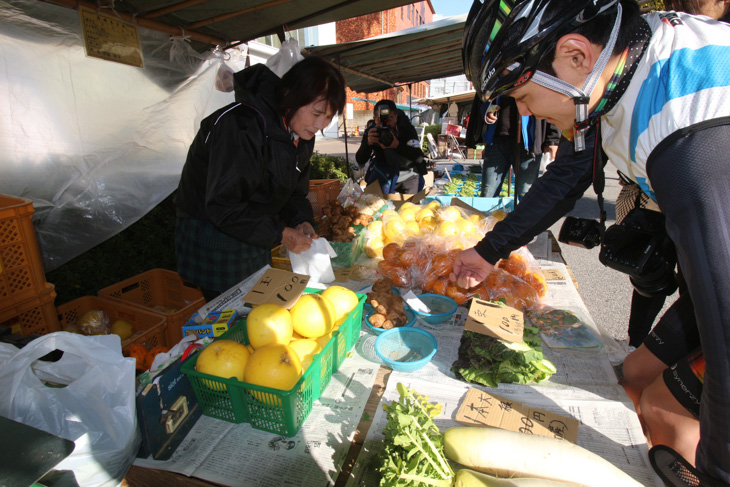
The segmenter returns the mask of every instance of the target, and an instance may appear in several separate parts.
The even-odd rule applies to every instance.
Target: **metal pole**
[[[345,137],[345,150],[346,168],[348,179],[352,179],[352,175],[350,167],[348,145],[348,139],[346,118],[347,116],[347,110],[345,106],[345,112],[343,115],[343,125]],[[340,55],[338,52],[337,57],[338,69],[342,68],[341,67],[340,59]]]

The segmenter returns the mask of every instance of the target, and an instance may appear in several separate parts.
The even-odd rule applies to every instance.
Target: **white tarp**
[[[213,53],[200,54],[189,48],[186,40],[139,28],[145,66],[138,68],[85,56],[78,11],[41,2],[22,0],[0,0],[0,193],[33,199],[35,210],[34,223],[47,272],[120,232],[140,218],[176,189],[188,148],[204,116],[233,101],[233,94],[215,91],[216,74],[224,60]],[[236,71],[244,68],[245,56],[239,51],[227,50],[225,63]]]

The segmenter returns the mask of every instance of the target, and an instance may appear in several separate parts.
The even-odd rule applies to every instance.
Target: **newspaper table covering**
[[[591,319],[566,267],[559,255],[552,253],[550,242],[545,232],[528,248],[549,278],[549,290],[542,303],[558,308],[581,309],[587,326],[603,341],[604,346],[585,350],[544,349],[545,354],[559,369],[548,381],[537,385],[500,384],[499,388],[486,388],[456,380],[450,370],[457,354],[467,310],[462,306],[448,323],[434,327],[420,320],[416,325],[433,333],[438,341],[438,353],[425,368],[409,373],[391,372],[382,401],[398,400],[396,384],[401,382],[445,406],[436,422],[442,431],[457,424],[453,419],[467,390],[474,387],[535,407],[576,418],[580,421],[578,444],[604,457],[646,486],[662,485],[649,464],[645,439],[632,404],[619,384],[611,364],[612,357],[621,355],[620,348],[613,339],[602,334]],[[305,486],[334,484],[341,470],[376,377],[381,362],[374,351],[375,335],[363,329],[360,339],[331,381],[298,434],[290,438],[254,429],[249,424],[235,424],[202,416],[168,462],[137,458],[134,465],[175,472],[228,486]],[[378,484],[376,456],[382,443],[382,431],[388,421],[380,404],[377,409],[362,449],[348,481],[348,486],[372,486]],[[341,284],[357,291],[371,283],[351,280]]]
[[[342,364],[319,400],[315,401],[311,412],[300,431],[294,437],[286,437],[252,428],[249,424],[235,424],[205,416],[200,418],[169,460],[136,459],[133,465],[174,472],[231,487],[246,486],[272,487],[281,485],[306,487],[334,483],[342,467],[380,366],[352,353]]]
[[[649,463],[646,440],[632,403],[619,383],[610,360],[622,352],[614,339],[601,333],[592,320],[559,255],[553,254],[546,232],[528,247],[545,274],[555,279],[548,279],[548,295],[542,300],[543,304],[557,308],[581,309],[586,324],[603,343],[603,347],[577,350],[543,348],[546,357],[555,364],[557,371],[548,381],[535,385],[500,384],[498,388],[490,388],[467,383],[455,379],[450,369],[457,355],[467,310],[461,307],[447,325],[431,326],[421,320],[415,325],[430,331],[438,340],[438,350],[432,361],[423,368],[414,372],[407,373],[392,371],[382,401],[390,402],[399,398],[396,385],[400,382],[429,397],[429,401],[443,404],[443,409],[436,422],[442,432],[451,427],[461,425],[455,421],[456,413],[468,389],[476,388],[516,401],[579,420],[578,444],[606,459],[630,475],[643,485],[659,487],[663,485]],[[377,455],[382,447],[383,431],[388,421],[380,403],[348,482],[348,487],[379,485]],[[357,352],[373,359],[372,346],[375,336],[363,336],[357,346]]]

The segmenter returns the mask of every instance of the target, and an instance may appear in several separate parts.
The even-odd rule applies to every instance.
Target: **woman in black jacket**
[[[176,242],[177,265],[180,276],[201,287],[208,301],[271,262],[271,248],[281,243],[295,254],[307,250],[315,236],[312,207],[307,197],[309,190],[309,163],[313,150],[315,132],[328,126],[335,113],[342,113],[345,101],[345,84],[342,75],[326,61],[316,58],[307,58],[297,63],[280,79],[265,64],[257,64],[235,74],[236,101],[205,118],[190,148],[176,195],[177,215]]]

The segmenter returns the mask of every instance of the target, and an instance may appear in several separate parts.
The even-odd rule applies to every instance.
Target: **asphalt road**
[[[599,247],[589,250],[560,243],[561,249],[564,260],[575,276],[580,293],[593,319],[602,331],[620,341],[626,340],[632,290],[628,276],[606,267],[601,264],[598,259]],[[615,201],[620,189],[617,175],[609,164],[606,171],[606,187],[604,193],[604,207],[607,213],[607,226],[615,223]],[[599,211],[595,193],[590,188],[568,216],[597,219]],[[323,154],[345,156],[345,138],[318,138],[315,145],[315,150]],[[348,138],[347,148],[350,161],[355,162],[355,154],[360,142],[360,137]],[[552,234],[557,237],[564,219],[563,217],[551,227]],[[676,298],[676,293],[665,302],[665,310]]]

